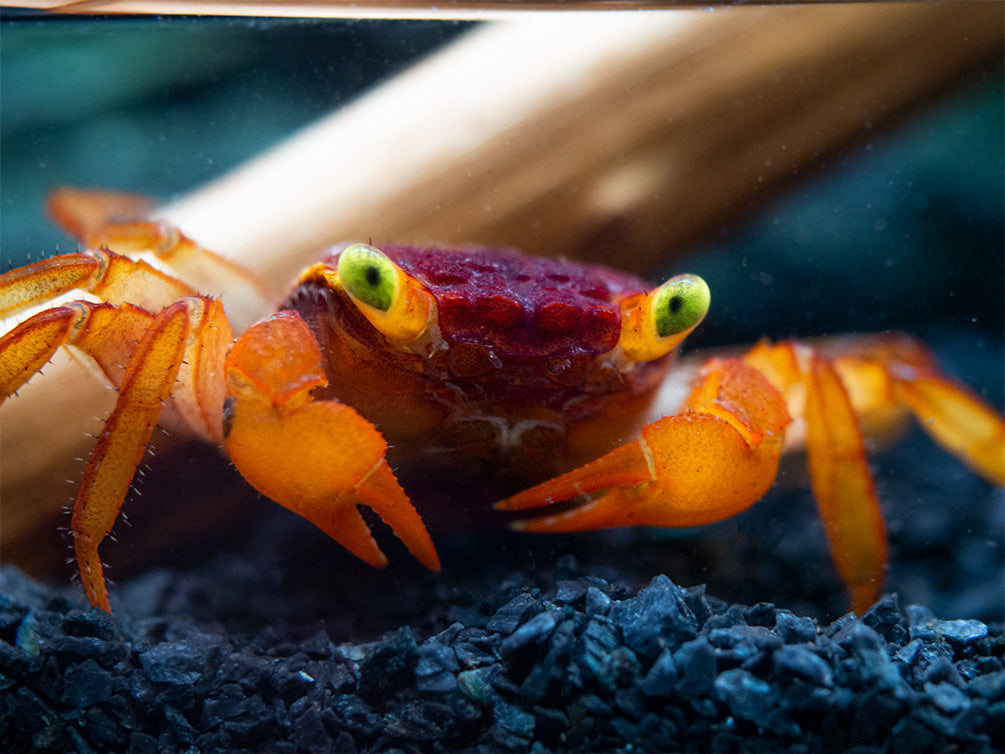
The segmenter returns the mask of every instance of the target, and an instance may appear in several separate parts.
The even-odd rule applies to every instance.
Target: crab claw
[[[561,532],[636,525],[687,527],[723,520],[747,508],[763,496],[775,478],[782,446],[782,431],[790,420],[784,400],[759,371],[736,358],[712,362],[689,400],[687,412],[646,425],[639,439],[621,446],[593,462],[495,504],[497,509],[516,510],[546,506],[599,492],[597,496],[567,511],[515,523],[517,529],[538,532]]]
[[[228,396],[224,411],[225,450],[246,480],[264,495],[310,521],[359,558],[378,568],[388,563],[356,506],[364,503],[378,513],[411,552],[425,567],[439,571],[438,555],[422,521],[385,461],[386,443],[375,427],[350,407],[334,401],[312,401],[311,390],[325,384],[320,351],[306,324],[293,312],[281,312],[255,325],[239,338],[227,360]]]

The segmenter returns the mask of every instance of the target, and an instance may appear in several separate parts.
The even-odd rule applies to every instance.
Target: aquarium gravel
[[[769,604],[728,604],[707,594],[704,587],[681,588],[661,574],[636,591],[598,576],[576,575],[577,562],[566,556],[552,588],[540,589],[530,577],[514,574],[469,607],[432,606],[440,629],[406,625],[361,642],[339,642],[323,628],[301,638],[266,626],[254,634],[195,619],[180,611],[140,618],[79,608],[67,590],[48,589],[11,567],[4,568],[0,640],[0,738],[5,752],[207,752],[644,751],[727,751],[984,752],[1005,745],[1005,678],[1002,627],[973,619],[941,619],[922,606],[903,605],[890,593],[860,619],[850,613],[825,625]],[[165,596],[176,587],[196,599],[200,591],[155,571],[134,589]],[[180,592],[167,598],[176,609]]]

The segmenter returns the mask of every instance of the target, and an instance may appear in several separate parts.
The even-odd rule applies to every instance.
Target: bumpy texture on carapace
[[[628,274],[597,266],[552,259],[530,257],[513,250],[472,248],[449,252],[411,247],[384,247],[384,251],[406,271],[424,283],[436,299],[442,336],[448,343],[472,343],[492,349],[495,354],[529,357],[555,357],[589,353],[598,354],[609,351],[617,342],[620,330],[620,310],[618,302],[623,297],[646,289],[645,281]]]

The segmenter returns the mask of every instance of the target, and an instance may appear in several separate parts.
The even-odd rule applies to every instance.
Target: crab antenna
[[[336,270],[325,273],[326,280],[333,286],[341,286],[372,325],[390,339],[401,342],[413,342],[426,331],[433,308],[433,297],[422,284],[406,273],[377,248],[361,243],[355,243],[345,248],[340,254]]]
[[[648,294],[642,293],[631,296],[621,302],[622,324],[619,345],[626,359],[636,362],[654,360],[672,351],[697,327],[706,315],[710,304],[710,290],[703,279],[695,275],[683,274],[672,278]]]

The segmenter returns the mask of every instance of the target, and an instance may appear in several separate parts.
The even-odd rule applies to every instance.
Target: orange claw
[[[422,520],[401,488],[384,458],[388,446],[374,426],[349,406],[333,401],[313,401],[311,391],[325,383],[320,352],[311,332],[297,313],[281,312],[256,324],[238,339],[226,363],[228,395],[224,421],[225,446],[230,457],[247,481],[264,495],[310,521],[367,563],[379,567],[388,563],[356,506],[363,503],[378,513],[412,553],[426,567],[439,571],[439,559]]]
[[[498,509],[511,510],[544,506],[599,492],[599,496],[569,510],[515,524],[524,531],[553,532],[640,525],[688,527],[722,520],[742,511],[762,497],[775,478],[782,445],[782,431],[790,419],[782,396],[760,372],[737,358],[712,362],[690,397],[687,413],[662,419],[643,428],[642,437],[611,452],[596,461],[497,503]]]

